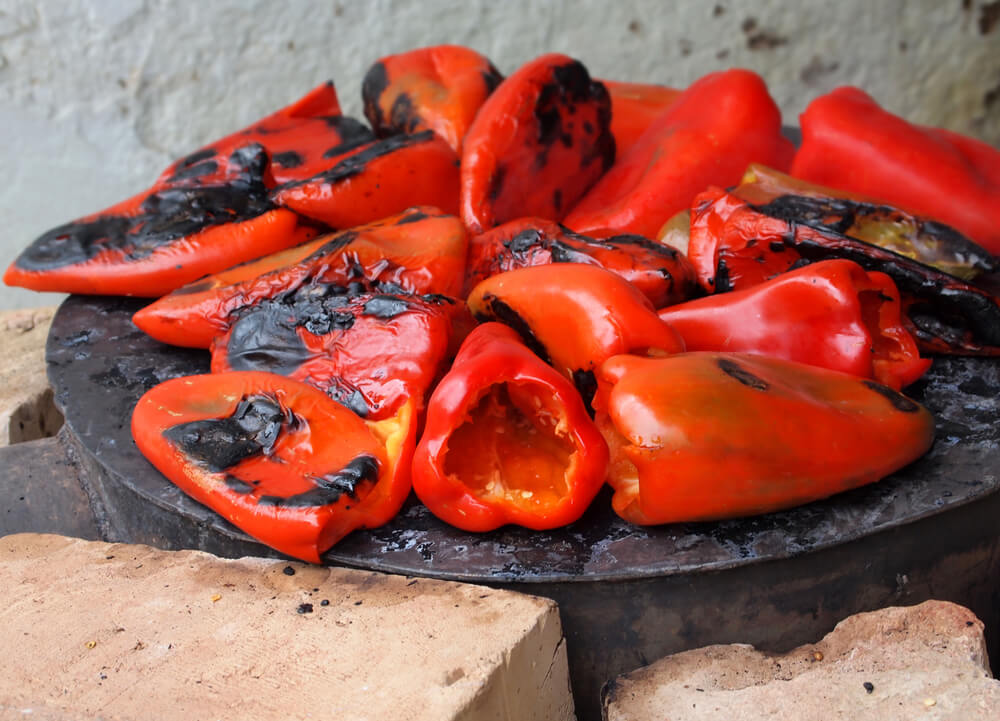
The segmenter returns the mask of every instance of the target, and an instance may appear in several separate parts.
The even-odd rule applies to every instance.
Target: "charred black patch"
[[[730,278],[729,269],[724,257],[720,254],[716,267],[715,277],[709,280],[709,284],[714,286],[714,292],[719,293],[731,291],[733,287]]]
[[[362,96],[364,107],[364,114],[376,132],[381,135],[385,126],[384,117],[379,102],[389,83],[388,75],[383,62],[376,62],[367,70],[362,83]]]
[[[226,418],[202,420],[179,424],[164,431],[163,436],[197,463],[215,472],[223,471],[250,457],[270,454],[284,426],[293,422],[292,412],[283,409],[275,398],[263,394],[243,397],[230,417]]]
[[[274,207],[268,199],[262,176],[268,161],[262,145],[247,146],[239,164],[234,164],[237,173],[225,183],[207,186],[167,187],[145,197],[136,216],[101,216],[86,222],[72,222],[50,230],[35,240],[15,261],[18,267],[31,271],[40,271],[86,262],[106,250],[121,250],[126,261],[142,260],[157,249],[179,239],[214,226],[245,221],[261,215]]]
[[[593,259],[587,253],[570,246],[560,241],[554,240],[549,245],[552,261],[555,263],[585,263],[589,264],[593,263]]]
[[[280,153],[274,154],[271,159],[273,164],[277,165],[283,168],[293,168],[301,166],[304,161],[303,157],[298,153],[294,151],[288,151]]]
[[[264,302],[247,309],[232,325],[226,345],[226,354],[229,367],[236,371],[260,370],[289,376],[312,356],[297,333],[294,318],[288,318],[287,308],[280,303]]]
[[[566,123],[565,116],[576,115],[578,103],[595,103],[597,110],[598,128],[594,129],[588,122],[582,126],[586,134],[583,139],[587,146],[581,153],[581,168],[586,168],[597,159],[601,161],[603,170],[607,170],[613,162],[615,153],[614,138],[610,131],[611,109],[611,100],[606,88],[602,83],[593,81],[584,65],[576,60],[552,68],[552,81],[541,87],[535,104],[534,115],[537,127],[537,142],[540,147],[535,160],[536,168],[544,167],[547,162],[549,148],[558,142],[568,149],[575,144],[571,121]]]
[[[179,170],[193,166],[205,160],[211,159],[217,154],[214,148],[208,147],[190,154],[177,162],[175,167]]]
[[[257,504],[269,506],[298,507],[318,507],[336,503],[344,494],[356,500],[359,487],[365,483],[375,483],[378,479],[379,464],[374,456],[365,454],[357,457],[350,462],[341,470],[335,473],[320,477],[315,476],[308,479],[314,483],[316,487],[307,491],[285,497],[269,495],[260,497]]]
[[[236,477],[231,475],[227,475],[224,480],[225,485],[231,490],[239,494],[244,495],[251,493],[254,489],[254,485]]]
[[[169,177],[168,182],[180,182],[194,179],[212,174],[218,171],[218,163],[214,160],[208,160],[181,168]]]
[[[489,63],[487,71],[480,72],[488,95],[492,94],[503,81],[504,77],[492,63]]]
[[[502,244],[513,254],[515,258],[521,259],[530,251],[536,249],[545,247],[545,239],[541,231],[534,229],[526,229],[518,233],[510,239]]]
[[[476,313],[476,319],[482,322],[491,321],[498,321],[510,327],[518,333],[525,344],[537,355],[546,362],[550,362],[550,358],[545,348],[534,334],[529,324],[512,308],[497,296],[488,293],[483,296],[483,303],[485,307],[486,313]]]
[[[347,246],[356,239],[358,235],[357,231],[351,230],[345,230],[337,233],[319,248],[308,256],[302,263],[305,264],[310,264],[314,261],[335,253]]]
[[[725,358],[720,358],[716,361],[718,366],[722,371],[742,384],[756,390],[765,391],[769,390],[770,386],[767,382],[753,374],[731,359]]]
[[[375,135],[370,128],[360,121],[350,116],[337,115],[326,118],[327,124],[336,130],[341,141],[323,152],[323,158],[333,158],[372,142],[376,140]]]
[[[394,225],[401,225],[413,223],[421,221],[430,217],[432,217],[423,212],[418,210],[410,210],[401,218]]]
[[[408,93],[402,92],[395,98],[390,109],[389,120],[390,127],[397,132],[408,133],[413,133],[420,125],[421,119]]]
[[[371,409],[363,393],[359,390],[355,388],[345,388],[335,385],[328,392],[331,398],[347,408],[359,416],[363,418],[367,417],[371,411],[376,409]]]
[[[396,296],[386,295],[376,295],[365,303],[363,312],[367,315],[376,317],[384,320],[388,320],[408,311],[410,307],[409,302],[404,298]]]
[[[887,399],[896,410],[906,413],[915,413],[920,410],[920,406],[915,402],[898,392],[888,387],[870,380],[863,380],[861,383],[871,390]]]
[[[572,377],[574,384],[579,392],[584,403],[586,409],[591,418],[594,418],[595,414],[592,403],[597,391],[597,384],[595,375],[593,370],[588,370],[578,369],[573,371]]]
[[[328,170],[318,174],[309,179],[291,182],[277,187],[275,192],[317,182],[334,184],[363,173],[372,161],[391,154],[401,149],[433,140],[435,136],[433,131],[428,130],[409,135],[396,135],[370,144],[358,152],[345,158]]]

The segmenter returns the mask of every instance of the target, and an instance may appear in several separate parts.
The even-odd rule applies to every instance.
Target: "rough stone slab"
[[[63,423],[62,416],[53,404],[52,391],[47,380],[45,362],[45,343],[56,307],[47,307],[12,311],[0,311],[0,446],[53,436]]]
[[[755,721],[761,719],[795,719],[799,721],[888,721],[922,719],[957,721],[995,721],[1000,718],[1000,682],[991,677],[981,621],[965,607],[942,601],[929,601],[913,607],[894,607],[848,617],[818,643],[799,647],[783,655],[769,656],[743,644],[710,646],[669,656],[610,683],[605,693],[605,716],[608,721],[676,721],[723,718],[733,721]]]
[[[57,536],[22,534],[0,538],[0,712],[0,718],[89,719],[277,719],[522,720],[573,720],[565,647],[556,606],[550,600],[470,585],[253,558],[226,561],[198,551],[166,552],[143,546],[91,542]]]

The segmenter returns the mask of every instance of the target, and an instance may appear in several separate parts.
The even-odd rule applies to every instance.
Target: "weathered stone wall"
[[[6,176],[0,187],[0,263],[5,267],[28,241],[51,226],[105,206],[144,187],[173,158],[290,101],[327,78],[335,79],[346,111],[360,112],[359,84],[365,70],[378,56],[418,46],[448,42],[466,44],[490,56],[504,73],[547,50],[565,52],[581,59],[596,76],[684,86],[708,71],[742,65],[763,74],[791,124],[810,98],[842,84],[859,84],[890,109],[920,123],[941,125],[1000,145],[1000,0],[861,0],[780,2],[776,0],[618,0],[507,0],[371,0],[288,1],[245,0],[0,0],[0,161]],[[1,289],[0,309],[52,302],[23,291]]]

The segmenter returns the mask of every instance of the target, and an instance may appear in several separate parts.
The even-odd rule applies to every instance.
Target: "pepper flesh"
[[[690,205],[692,198],[709,185],[732,185],[738,182],[749,163],[758,162],[783,169],[788,167],[795,149],[782,135],[780,113],[759,76],[746,70],[731,70],[707,75],[691,85],[594,186],[566,216],[564,225],[582,233],[604,228],[653,238],[668,219]]]
[[[781,198],[757,207],[732,193],[714,187],[699,195],[694,201],[688,255],[694,266],[700,282],[709,291],[721,292],[753,286],[799,265],[834,258],[853,260],[867,270],[883,272],[891,277],[900,291],[905,324],[923,351],[967,355],[1000,355],[1000,300],[989,292],[936,269],[903,256],[845,235],[813,218],[794,215],[796,203]]]
[[[398,512],[410,489],[410,466],[416,425],[411,404],[404,405],[396,416],[378,423],[368,423],[312,386],[268,373],[238,372],[176,378],[154,387],[140,399],[132,416],[132,434],[141,453],[186,494],[206,505],[255,538],[281,552],[317,564],[321,553],[355,529],[381,526]]]
[[[613,508],[625,520],[641,525],[725,519],[785,509],[876,481],[918,458],[932,446],[935,422],[926,409],[891,389],[869,380],[784,360],[742,354],[689,353],[663,358],[613,357],[600,367],[597,422],[611,448],[611,469],[608,480],[614,489]]]
[[[362,83],[362,95],[366,117],[379,135],[383,137],[400,133],[412,133],[428,129],[433,131],[448,143],[456,153],[461,152],[462,141],[481,105],[504,78],[486,57],[468,48],[455,45],[438,45],[383,57],[368,70]]]
[[[522,268],[488,278],[474,288],[466,301],[474,316],[481,321],[497,320],[515,329],[530,348],[559,371],[574,381],[588,405],[594,393],[594,370],[610,356],[626,353],[663,355],[684,352],[683,342],[675,331],[657,316],[650,302],[639,290],[615,273],[596,266],[572,263]]]
[[[234,312],[268,298],[292,292],[310,283],[350,285],[361,280],[418,294],[432,293],[458,297],[462,287],[467,242],[464,227],[457,217],[443,214],[435,208],[417,207],[370,224],[323,236],[285,251],[237,266],[187,285],[145,307],[133,315],[133,323],[157,340],[179,346],[208,348],[214,337],[229,328]]]
[[[214,374],[233,370],[273,372],[313,385],[367,420],[381,420],[395,415],[401,406],[411,400],[418,414],[424,409],[425,396],[438,376],[450,343],[452,316],[465,307],[446,297],[371,293],[350,294],[346,288],[313,283],[292,293],[265,300],[239,312],[228,330],[213,340],[211,370]]]
[[[1000,168],[1000,151],[985,144],[945,131],[917,126],[882,109],[873,99],[858,88],[841,87],[812,101],[800,118],[803,139],[791,169],[792,175],[814,182],[876,198],[919,215],[928,216],[957,229],[994,254],[1000,254]]]
[[[513,330],[494,322],[478,326],[464,343],[452,367],[434,391],[428,407],[426,427],[413,459],[413,487],[418,497],[435,516],[465,531],[488,531],[510,523],[538,530],[560,527],[578,519],[602,486],[607,468],[608,449],[572,384],[528,349]]]
[[[473,235],[515,218],[535,216],[558,221],[614,162],[614,139],[610,130],[611,100],[603,84],[592,80],[584,65],[564,55],[548,53],[528,63],[504,80],[483,104],[464,140],[461,164],[461,217]]]
[[[614,235],[604,238],[594,238],[575,233],[553,222],[540,218],[523,218],[503,224],[470,239],[466,276],[467,292],[480,282],[493,275],[523,267],[568,262],[591,264],[611,270],[633,284],[658,308],[684,301],[699,292],[693,267],[683,254],[671,247],[636,235]]]
[[[932,365],[930,359],[920,359],[915,340],[902,324],[899,293],[891,278],[880,272],[866,272],[857,264],[847,260],[827,260],[786,272],[756,286],[701,298],[660,310],[658,315],[680,334],[688,351],[749,352],[803,363],[872,379],[897,391],[915,381]]]

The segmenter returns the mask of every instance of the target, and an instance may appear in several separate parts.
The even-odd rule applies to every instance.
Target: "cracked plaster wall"
[[[4,268],[27,243],[50,227],[101,208],[141,189],[173,158],[289,102],[325,79],[334,78],[346,113],[360,114],[359,85],[366,68],[379,56],[422,45],[450,42],[465,44],[487,54],[504,73],[546,51],[561,51],[581,59],[595,76],[684,86],[706,72],[733,66],[750,67],[763,75],[791,125],[810,98],[842,84],[859,84],[891,110],[917,122],[948,127],[1000,146],[1000,0],[863,0],[780,2],[773,0],[650,1],[552,1],[332,0],[325,2],[142,0],[0,0],[0,160],[7,176],[0,189],[0,215],[6,223],[0,238],[0,263]],[[44,305],[53,299],[17,289],[0,288],[0,308]]]

